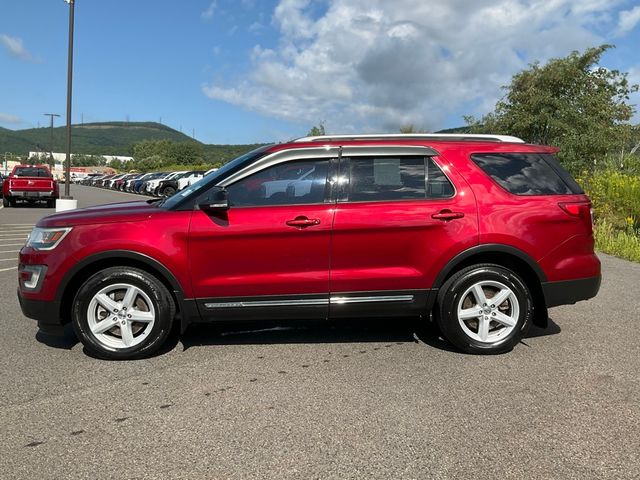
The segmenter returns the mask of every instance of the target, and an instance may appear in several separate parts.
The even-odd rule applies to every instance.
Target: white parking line
[[[0,249],[1,247],[18,246],[24,246],[24,241],[23,243],[11,244],[0,244]]]
[[[21,250],[17,249],[19,250],[6,250],[0,251],[0,254],[15,253],[19,252]]]
[[[0,259],[0,263],[2,261],[15,261],[18,259],[14,257],[15,258],[5,259]]]
[[[0,236],[0,242],[5,241],[11,241],[16,240],[23,239],[27,237],[27,235],[21,235],[17,236],[5,237]]]
[[[0,272],[3,272],[12,270],[16,270],[18,267],[16,266],[14,267],[7,268],[1,269],[0,268]]]

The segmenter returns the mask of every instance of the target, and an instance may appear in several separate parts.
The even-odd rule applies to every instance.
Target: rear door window
[[[430,157],[418,156],[388,157],[355,157],[349,159],[349,182],[347,196],[348,200],[354,202],[409,200],[434,198],[447,198],[452,196],[454,192],[453,187],[448,179]]]
[[[570,175],[551,154],[525,153],[492,153],[490,154],[473,154],[471,158],[473,162],[502,187],[510,193],[518,195],[549,195],[580,194],[585,193]]]

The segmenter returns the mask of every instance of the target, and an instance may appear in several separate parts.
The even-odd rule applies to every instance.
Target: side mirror
[[[198,204],[198,207],[202,210],[206,212],[219,212],[229,210],[228,192],[225,188],[221,187],[214,187],[209,193],[204,201]]]

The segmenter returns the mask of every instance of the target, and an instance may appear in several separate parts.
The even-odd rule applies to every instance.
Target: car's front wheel
[[[151,355],[163,344],[170,332],[175,312],[175,306],[172,296],[162,282],[148,272],[132,267],[111,267],[95,273],[78,290],[72,307],[72,321],[75,332],[85,347],[93,354],[102,358],[119,360],[141,358]]]
[[[439,326],[446,339],[465,352],[491,354],[509,351],[517,344],[529,328],[533,314],[533,302],[531,294],[525,282],[511,270],[492,264],[482,264],[468,267],[455,274],[443,285],[438,294],[437,317]]]

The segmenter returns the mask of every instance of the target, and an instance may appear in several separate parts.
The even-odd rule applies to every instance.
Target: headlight
[[[41,228],[35,227],[27,239],[26,246],[31,247],[37,250],[51,250],[55,248],[71,230],[71,227],[61,228]]]

